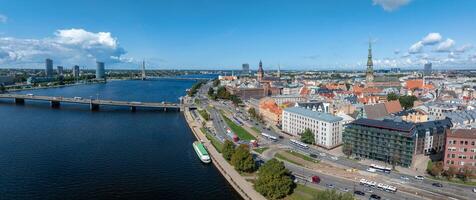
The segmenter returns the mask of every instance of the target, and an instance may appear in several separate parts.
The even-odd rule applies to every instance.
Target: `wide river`
[[[108,107],[101,107],[99,112],[91,112],[88,105],[74,105],[62,104],[59,109],[50,108],[49,103],[26,101],[24,105],[16,105],[11,101],[1,100],[0,105],[0,199],[190,199],[194,200],[225,199],[241,199],[213,165],[201,163],[191,145],[195,139],[181,112],[167,112],[139,109],[135,112],[130,112],[128,108]],[[178,102],[178,97],[184,95],[186,89],[191,87],[194,81],[184,80],[149,80],[147,81],[115,81],[105,84],[83,85],[60,88],[26,91],[21,93],[70,97],[96,98],[148,102]]]

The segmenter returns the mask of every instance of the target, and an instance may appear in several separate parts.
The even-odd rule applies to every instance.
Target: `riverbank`
[[[202,133],[200,129],[201,125],[196,122],[193,118],[189,110],[185,110],[184,114],[186,121],[196,138],[204,143],[212,159],[212,162],[233,188],[240,194],[243,199],[256,200],[266,200],[263,196],[254,190],[252,183],[247,181],[229,164],[213,146],[207,138],[204,133]]]

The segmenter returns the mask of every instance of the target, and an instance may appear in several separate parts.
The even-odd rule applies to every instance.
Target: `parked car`
[[[326,184],[326,187],[333,189],[335,186],[332,184]]]
[[[313,158],[317,158],[317,155],[312,153],[310,153],[309,156]]]
[[[409,180],[409,178],[405,176],[401,176],[400,179],[407,181]]]

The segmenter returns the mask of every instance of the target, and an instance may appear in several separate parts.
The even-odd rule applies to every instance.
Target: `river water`
[[[99,112],[91,112],[88,105],[61,104],[59,109],[50,108],[49,103],[26,101],[24,105],[15,105],[13,101],[1,100],[0,105],[0,199],[198,199],[241,199],[212,164],[207,165],[200,162],[191,145],[195,139],[180,112],[166,112],[151,110],[139,110],[131,113],[128,108],[110,107],[101,107]],[[39,95],[92,98],[149,102],[176,102],[194,82],[189,80],[149,80],[147,81],[115,81],[104,84],[82,85],[69,87],[27,91],[21,92]]]

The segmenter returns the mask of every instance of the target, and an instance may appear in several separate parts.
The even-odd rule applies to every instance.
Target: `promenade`
[[[222,156],[213,146],[211,143],[201,131],[200,128],[201,125],[196,122],[193,118],[189,110],[185,110],[184,115],[187,122],[192,131],[197,139],[203,141],[203,143],[206,147],[212,159],[212,162],[217,168],[220,172],[227,180],[233,187],[244,199],[251,200],[265,200],[266,198],[254,190],[252,183],[249,182],[236,171],[233,166],[228,163]]]

